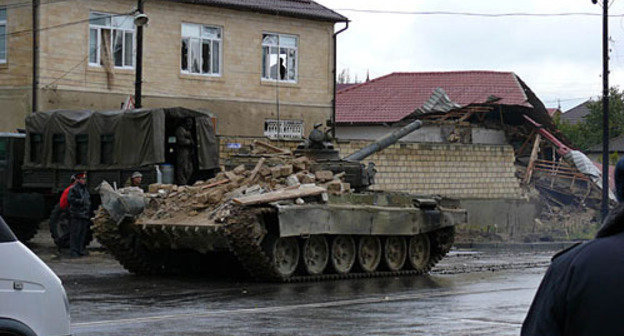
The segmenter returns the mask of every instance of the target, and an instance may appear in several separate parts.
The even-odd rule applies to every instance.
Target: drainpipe
[[[137,26],[136,52],[135,85],[135,108],[138,109],[142,108],[142,71],[143,49],[143,28],[142,24]],[[138,0],[137,9],[137,13],[143,14],[144,12],[143,0]]]
[[[32,105],[31,109],[34,114],[38,109],[38,82],[39,73],[38,75],[39,61],[39,43],[38,39],[39,21],[39,0],[33,0],[32,5],[32,29],[33,57],[32,62],[33,66],[32,73]]]
[[[332,109],[332,113],[330,121],[332,129],[331,127],[332,139],[333,137],[335,140],[336,134],[336,91],[337,87],[336,83],[337,67],[337,35],[348,29],[349,25],[349,21],[346,21],[346,26],[342,29],[338,31],[333,34],[333,49],[334,53],[333,58],[333,90]]]

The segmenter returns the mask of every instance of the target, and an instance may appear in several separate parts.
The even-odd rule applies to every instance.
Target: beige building
[[[185,1],[150,0],[144,3],[144,12],[149,18],[149,25],[144,29],[143,48],[143,107],[179,106],[207,109],[217,117],[217,133],[224,136],[258,137],[262,136],[296,138],[310,130],[315,123],[323,123],[330,117],[334,92],[334,25],[339,22],[347,22],[346,18],[311,1],[291,0],[261,0],[252,2],[239,0],[207,0]],[[39,8],[37,87],[37,110],[66,109],[118,109],[134,93],[136,40],[137,33],[133,21],[137,0],[66,0],[42,2]],[[0,1],[0,131],[13,131],[24,126],[24,117],[33,110],[33,78],[32,5],[16,0]]]

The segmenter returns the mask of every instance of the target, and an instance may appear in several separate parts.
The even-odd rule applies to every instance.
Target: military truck
[[[135,170],[142,173],[144,186],[167,179],[171,183],[177,183],[175,174],[178,152],[176,130],[189,120],[192,139],[192,174],[186,183],[192,183],[196,180],[210,178],[219,170],[218,147],[212,117],[208,112],[177,107],[169,108],[110,111],[101,112],[84,110],[80,111],[60,110],[33,113],[26,118],[26,134],[0,134],[0,181],[1,213],[22,242],[32,238],[37,229],[38,223],[49,216],[61,193],[69,184],[70,176],[78,171],[86,171],[88,175],[88,188],[92,195],[94,210],[100,203],[99,194],[93,189],[105,179],[120,188]],[[68,228],[66,221],[51,222],[51,231],[55,239],[66,234]]]
[[[425,274],[450,250],[454,237],[454,225],[467,223],[467,211],[460,208],[458,201],[433,195],[420,196],[397,192],[372,191],[367,188],[374,183],[375,171],[374,164],[362,165],[361,160],[385,148],[422,125],[418,120],[343,159],[339,158],[338,153],[320,130],[315,129],[294,155],[257,157],[255,162],[248,161],[249,157],[241,157],[242,162],[249,162],[249,166],[241,165],[210,180],[182,188],[160,185],[151,186],[150,194],[144,195],[132,190],[115,191],[106,182],[101,186],[102,206],[96,213],[94,228],[97,238],[128,271],[139,274],[215,273],[221,270],[232,270],[238,264],[253,278],[268,281],[302,281],[362,277]],[[224,266],[218,262],[233,259],[237,260]],[[277,164],[272,167],[264,166],[268,159]]]

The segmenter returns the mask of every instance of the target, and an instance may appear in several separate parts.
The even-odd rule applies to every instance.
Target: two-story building
[[[316,123],[323,123],[330,118],[334,93],[335,63],[335,23],[347,22],[347,18],[310,0],[151,0],[144,2],[144,12],[149,18],[149,25],[143,29],[143,107],[180,106],[209,110],[217,117],[217,133],[224,136],[258,137],[263,136],[299,137]],[[38,15],[33,15],[33,4],[16,0],[0,1],[0,131],[13,131],[24,126],[24,117],[33,110],[72,109],[119,109],[122,103],[134,94],[137,30],[134,21],[137,0],[74,0],[38,1]],[[33,44],[33,16],[38,26],[37,44]]]

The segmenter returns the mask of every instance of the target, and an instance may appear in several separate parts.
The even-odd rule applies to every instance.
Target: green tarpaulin
[[[200,170],[218,168],[218,146],[210,113],[177,107],[170,108],[147,109],[99,112],[86,110],[82,111],[60,110],[33,113],[26,118],[26,126],[27,138],[25,152],[24,168],[88,169],[128,169],[148,165],[165,163],[166,135],[166,127],[175,129],[180,121],[193,117],[196,131],[197,155]],[[81,164],[77,154],[77,142],[82,142],[83,149],[87,149],[82,157],[85,162]],[[175,125],[165,125],[171,121]]]

